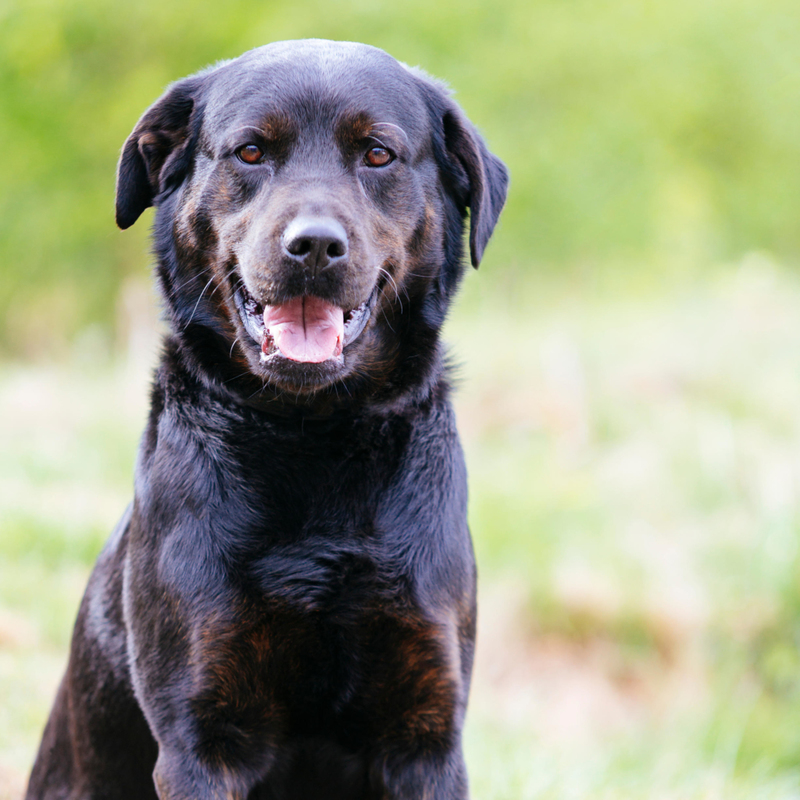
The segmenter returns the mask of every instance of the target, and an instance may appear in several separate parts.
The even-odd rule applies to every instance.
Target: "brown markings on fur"
[[[289,144],[297,137],[297,127],[294,121],[286,114],[271,112],[268,116],[263,119],[260,126],[263,137],[269,142],[277,144]]]
[[[442,244],[441,221],[434,201],[427,198],[423,215],[415,229],[413,225],[405,226],[403,219],[379,226],[372,236],[377,250],[385,255],[381,268],[392,277],[378,276],[383,285],[375,313],[375,330],[369,346],[360,352],[359,372],[368,375],[373,387],[391,388],[392,377],[403,360],[402,338],[397,335],[404,330],[413,299],[420,296],[425,286],[440,268]]]
[[[381,664],[373,664],[375,673],[367,690],[370,700],[368,713],[372,713],[375,726],[372,734],[387,747],[434,748],[449,746],[455,726],[460,699],[461,685],[458,664],[452,662],[457,646],[450,641],[455,632],[451,626],[426,621],[416,614],[392,615],[379,614],[375,617],[369,650],[380,655]]]
[[[297,124],[288,116],[282,113],[272,111],[255,126],[248,126],[240,132],[241,144],[253,143],[264,147],[268,152],[271,161],[279,167],[285,163],[292,146],[298,136]]]
[[[228,185],[225,181],[216,181],[216,189],[213,195],[212,200],[208,210],[209,215],[212,219],[216,219],[219,214],[224,214],[235,200],[235,198]]]
[[[236,347],[237,339],[241,339],[236,322],[238,315],[233,298],[233,292],[238,278],[234,246],[244,235],[252,219],[252,210],[239,214],[231,214],[231,207],[236,204],[230,187],[216,176],[211,176],[201,189],[194,185],[185,191],[183,202],[174,225],[174,230],[179,264],[188,266],[189,275],[180,277],[180,283],[185,286],[193,284],[198,294],[202,291],[202,301],[213,306],[211,313],[217,321],[228,344],[228,358],[232,364],[228,374],[237,375],[250,372],[250,366],[242,346]]]
[[[271,648],[270,639],[264,626],[254,626],[244,627],[232,620],[226,623],[207,621],[200,633],[201,649],[202,680],[208,694],[213,693],[215,707],[241,707],[245,696],[262,696],[263,692],[257,684],[269,661]]]
[[[197,210],[197,199],[194,192],[187,192],[187,196],[175,221],[173,228],[176,240],[181,246],[187,249],[193,249],[197,248],[198,244],[194,229],[194,222]]]
[[[308,689],[330,680],[335,667],[320,636],[321,626],[333,625],[311,612],[283,605],[262,607],[241,603],[229,611],[215,613],[199,625],[192,656],[195,689],[192,706],[202,731],[203,755],[207,762],[218,766],[236,761],[254,743],[275,743],[302,723],[305,714],[315,714],[315,703],[328,701],[314,700]],[[418,612],[380,609],[366,612],[358,629],[357,659],[362,678],[354,696],[340,712],[348,730],[358,732],[362,745],[375,744],[381,749],[438,749],[450,746],[463,702],[457,623],[449,618],[440,623],[426,620]],[[332,684],[329,689],[335,694],[345,689]]]
[[[351,152],[358,148],[365,138],[369,136],[373,128],[374,122],[373,118],[364,112],[352,114],[345,114],[340,117],[336,124],[335,131],[335,137],[340,144],[346,151]]]
[[[384,266],[394,279],[394,284],[388,281],[383,293],[388,304],[396,304],[398,293],[402,301],[404,289],[408,294],[413,294],[410,290],[415,283],[425,282],[438,271],[441,260],[442,239],[441,222],[441,214],[430,198],[426,198],[423,214],[416,225],[405,224],[406,220],[400,220],[390,229],[384,229],[376,232],[381,251],[391,254]]]
[[[198,264],[213,264],[216,255],[218,243],[218,235],[207,209],[203,204],[204,196],[199,188],[193,186],[189,189],[185,190],[181,208],[176,217],[173,227],[180,264],[196,270]]]
[[[246,604],[213,613],[197,626],[198,633],[193,646],[192,658],[194,693],[191,704],[201,731],[201,754],[206,762],[218,768],[243,760],[252,747],[262,748],[275,739],[283,724],[285,709],[276,696],[276,683],[268,678],[274,658],[269,621],[259,620]]]
[[[431,274],[438,269],[438,265],[443,261],[443,239],[441,211],[436,207],[432,201],[426,198],[424,217],[422,222],[415,231],[409,243],[409,249],[414,255],[416,260],[423,268],[427,267],[425,272]]]

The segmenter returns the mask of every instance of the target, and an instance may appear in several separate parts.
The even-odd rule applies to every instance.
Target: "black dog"
[[[507,173],[441,86],[374,48],[358,44],[309,41],[268,45],[177,83],[146,112],[125,144],[118,169],[117,222],[125,229],[154,204],[157,271],[171,327],[152,389],[152,409],[138,457],[134,500],[101,555],[79,611],[68,664],[30,780],[27,798],[166,800],[390,798],[445,800],[469,796],[460,740],[471,671],[475,624],[475,569],[466,516],[466,473],[451,410],[438,332],[462,273],[462,233],[468,208],[471,261],[477,267],[505,200]]]

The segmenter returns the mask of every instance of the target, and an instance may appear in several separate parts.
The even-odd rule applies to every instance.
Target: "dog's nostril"
[[[297,256],[304,256],[310,253],[312,248],[312,240],[308,238],[297,238],[286,243],[286,248],[290,254]]]
[[[344,242],[336,240],[329,244],[327,250],[327,254],[330,258],[334,258],[344,256],[346,253],[346,247]]]

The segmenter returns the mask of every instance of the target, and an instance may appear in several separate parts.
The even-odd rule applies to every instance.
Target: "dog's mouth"
[[[291,361],[305,363],[339,362],[343,360],[343,350],[360,336],[369,321],[378,293],[377,286],[371,296],[357,307],[347,311],[321,298],[311,295],[299,296],[279,305],[261,305],[242,285],[234,292],[235,304],[247,333],[260,346],[262,363],[281,356]]]

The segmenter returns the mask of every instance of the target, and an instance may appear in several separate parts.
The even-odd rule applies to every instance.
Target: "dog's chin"
[[[268,383],[279,389],[302,395],[311,394],[344,379],[353,370],[355,354],[366,330],[370,324],[379,294],[379,286],[375,287],[369,297],[355,308],[339,312],[341,330],[327,333],[327,338],[330,344],[327,351],[313,348],[311,352],[301,354],[287,347],[287,352],[281,351],[282,338],[266,326],[264,308],[242,285],[234,293],[234,301],[244,333],[242,343],[254,373]],[[329,307],[335,316],[335,307],[311,297],[314,302]]]

